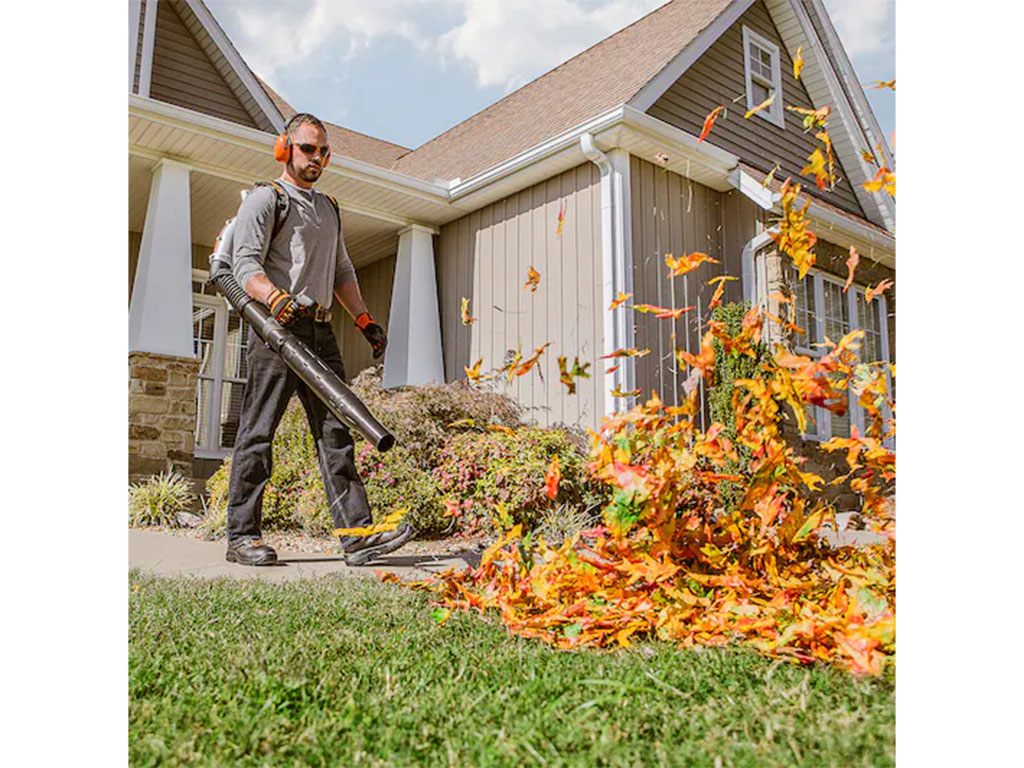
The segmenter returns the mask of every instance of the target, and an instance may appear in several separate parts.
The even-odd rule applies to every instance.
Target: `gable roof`
[[[385,168],[391,168],[399,157],[409,152],[408,148],[331,123],[321,117],[327,129],[328,141],[332,148],[332,153],[346,156]],[[257,76],[260,85],[282,114],[287,122],[297,111],[265,82]]]
[[[729,6],[732,0],[673,0],[508,95],[499,101],[398,159],[394,166],[395,170],[425,179],[465,179],[574,126],[586,119],[628,101],[665,67],[680,51]]]

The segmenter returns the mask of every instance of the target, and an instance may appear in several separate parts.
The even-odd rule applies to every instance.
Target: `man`
[[[382,357],[388,340],[382,327],[373,321],[364,303],[354,269],[345,248],[340,217],[331,198],[312,189],[331,157],[323,122],[310,114],[300,113],[290,119],[275,146],[275,157],[286,165],[277,183],[288,195],[287,215],[274,232],[279,193],[270,185],[260,185],[247,195],[239,209],[234,230],[233,270],[235,278],[250,296],[266,305],[275,318],[315,352],[344,381],[345,369],[329,319],[335,297],[356,323],[372,347],[374,359]],[[361,527],[373,524],[370,509],[354,460],[354,444],[349,431],[250,328],[248,339],[247,374],[229,486],[226,560],[244,565],[260,566],[275,564],[277,553],[261,540],[262,495],[271,473],[273,436],[293,393],[300,397],[312,432],[332,517],[336,527]],[[409,525],[363,538],[343,537],[341,543],[347,564],[358,565],[403,546],[415,533]]]

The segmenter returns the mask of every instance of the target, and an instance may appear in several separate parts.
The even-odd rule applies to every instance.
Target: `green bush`
[[[602,504],[604,489],[586,478],[585,457],[573,435],[566,430],[525,427],[512,432],[472,430],[451,435],[439,453],[433,475],[442,498],[461,501],[460,514],[464,527],[487,526],[499,504],[503,504],[512,524],[521,523],[529,530],[561,506],[570,509],[592,507]],[[559,456],[561,479],[556,500],[549,499],[545,491],[545,476],[554,454]]]
[[[708,391],[708,403],[711,419],[724,425],[723,434],[735,443],[736,437],[735,410],[733,399],[736,392],[735,380],[756,377],[762,362],[771,356],[767,347],[763,342],[755,346],[757,354],[754,358],[734,352],[727,354],[721,341],[716,338],[713,343],[715,357],[713,379]],[[743,318],[750,307],[747,303],[734,302],[721,305],[712,311],[712,319],[723,323],[730,336],[737,336],[741,331]],[[739,502],[740,488],[733,483],[723,482],[720,486],[720,495],[727,509],[731,509]],[[728,472],[745,471],[751,458],[749,449],[737,444],[739,463],[734,465],[730,462],[726,468]]]
[[[189,510],[196,499],[190,482],[177,473],[171,472],[152,476],[145,480],[129,487],[129,524],[135,526],[155,526],[160,525],[177,526],[177,514]]]
[[[352,382],[352,388],[377,418],[395,435],[397,444],[411,453],[420,466],[431,465],[434,455],[444,444],[452,432],[449,424],[471,418],[477,425],[494,424],[512,427],[523,426],[521,410],[513,400],[502,394],[473,388],[464,380],[441,385],[410,386],[384,390],[381,385],[380,366],[365,369]]]

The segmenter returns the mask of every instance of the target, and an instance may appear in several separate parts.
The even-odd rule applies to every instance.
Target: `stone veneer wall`
[[[144,352],[129,353],[129,482],[133,483],[157,473],[172,470],[193,481],[194,432],[196,415],[196,390],[199,360]]]

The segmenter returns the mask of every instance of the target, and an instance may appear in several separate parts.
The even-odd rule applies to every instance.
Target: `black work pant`
[[[228,498],[227,533],[229,541],[260,538],[263,494],[272,469],[272,439],[291,397],[296,392],[304,408],[315,443],[320,469],[332,518],[336,527],[355,527],[371,525],[372,518],[366,494],[355,463],[355,449],[350,432],[264,342],[250,328],[248,337],[247,376],[241,409],[239,427],[234,448]],[[288,329],[319,356],[328,367],[344,380],[345,372],[335,336],[330,325],[300,318]]]

